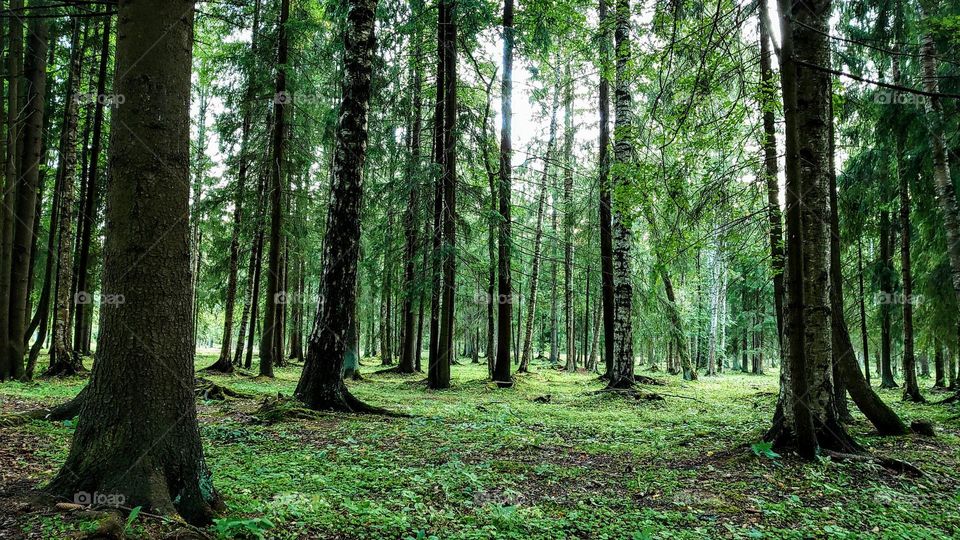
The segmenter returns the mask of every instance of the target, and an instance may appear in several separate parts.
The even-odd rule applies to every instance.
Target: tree
[[[285,295],[281,294],[282,278],[281,254],[283,245],[283,193],[287,186],[285,158],[287,135],[287,110],[292,97],[288,94],[286,73],[288,60],[289,44],[288,40],[289,0],[281,0],[280,11],[276,78],[273,114],[272,150],[270,170],[270,245],[268,256],[266,297],[260,346],[260,376],[273,377],[273,366],[283,360],[282,336],[284,329],[280,313],[285,301]]]
[[[512,150],[512,92],[514,32],[514,11],[513,0],[504,0],[503,19],[503,52],[502,101],[501,110],[502,118],[499,169],[500,173],[499,198],[498,274],[497,323],[497,352],[493,378],[499,387],[510,387],[513,383],[510,371],[510,361],[513,300],[511,276],[511,255],[512,249],[510,196],[511,192]]]
[[[104,292],[123,296],[124,301],[104,305],[99,356],[84,394],[83,404],[67,461],[46,489],[53,495],[72,500],[77,492],[121,493],[126,505],[161,514],[177,513],[193,525],[206,525],[224,506],[213,485],[200,442],[194,397],[192,307],[190,296],[189,184],[189,108],[194,2],[190,0],[165,4],[123,3],[119,6],[115,91],[128,99],[115,113],[116,125],[129,136],[116,136],[110,148],[111,181],[107,191],[107,221],[110,225],[104,269]]]
[[[830,76],[826,73],[811,66],[830,66],[828,23],[831,11],[831,0],[817,0],[804,4],[792,4],[786,0],[779,0],[782,43],[781,73],[785,126],[787,211],[785,345],[784,365],[789,374],[781,379],[779,415],[775,415],[773,427],[766,437],[779,447],[794,446],[802,458],[813,459],[819,447],[837,450],[849,450],[859,448],[848,435],[836,416],[832,383],[832,322],[829,292],[829,216],[830,126],[821,119],[830,117]]]
[[[24,377],[24,357],[26,338],[25,330],[28,313],[28,303],[35,219],[38,219],[36,208],[43,148],[46,82],[47,76],[46,72],[48,29],[47,21],[39,17],[30,19],[25,70],[27,84],[24,111],[24,127],[20,173],[17,187],[11,275],[9,323],[9,347],[6,352],[7,360],[12,366],[14,376]],[[44,8],[43,2],[30,6],[38,11]]]
[[[374,410],[353,396],[345,386],[342,375],[344,356],[352,346],[346,339],[355,329],[354,318],[342,316],[356,309],[356,289],[360,239],[360,202],[368,136],[367,119],[370,100],[376,6],[376,0],[351,0],[344,31],[344,76],[342,86],[342,97],[335,138],[331,195],[326,227],[319,304],[308,342],[305,362],[295,395],[311,408],[359,412]]]
[[[613,370],[615,297],[613,259],[612,216],[612,205],[610,179],[610,163],[609,148],[610,144],[609,123],[609,82],[611,62],[610,45],[610,18],[608,14],[607,0],[599,0],[599,37],[600,73],[598,94],[599,104],[598,168],[599,200],[599,216],[601,268],[602,314],[603,320],[605,377],[609,377]]]
[[[616,0],[615,31],[616,81],[614,95],[616,118],[614,132],[614,163],[612,169],[613,207],[613,252],[615,295],[614,344],[613,370],[610,374],[608,388],[628,388],[634,384],[633,329],[632,325],[633,303],[633,294],[631,254],[633,239],[633,220],[624,200],[625,192],[631,187],[629,170],[634,156],[632,96],[628,79],[628,71],[631,60],[630,18],[631,10],[629,0]]]

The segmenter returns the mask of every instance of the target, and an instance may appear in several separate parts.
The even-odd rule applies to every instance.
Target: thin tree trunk
[[[607,0],[599,0],[599,47],[601,74],[599,81],[599,136],[598,143],[599,155],[598,159],[599,209],[599,220],[601,267],[602,309],[604,342],[603,357],[605,365],[604,377],[609,378],[613,370],[615,297],[613,261],[612,212],[610,176],[610,158],[609,151],[610,141],[609,122],[610,106],[608,73],[612,62],[611,53],[610,21]]]
[[[61,191],[59,196],[57,259],[55,308],[50,350],[50,367],[45,376],[71,375],[84,369],[79,358],[72,349],[70,315],[72,300],[71,295],[73,240],[72,226],[73,222],[74,183],[76,178],[77,154],[78,99],[70,99],[65,108],[61,140]],[[79,78],[83,53],[79,38],[80,34],[79,19],[73,19],[72,40],[73,45],[66,88],[68,96],[73,96]],[[88,302],[92,299],[81,299]]]
[[[538,199],[533,259],[530,282],[530,300],[525,325],[522,354],[518,373],[527,373],[532,355],[532,342],[534,318],[536,312],[543,237],[543,221],[549,177],[549,171],[554,149],[557,126],[556,114],[558,109],[559,87],[554,93],[550,125],[546,151],[543,162],[544,169],[541,179],[540,193]]]
[[[277,349],[278,335],[282,333],[279,314],[281,307],[279,294],[281,287],[282,272],[283,204],[283,192],[286,188],[285,148],[286,144],[286,110],[290,100],[287,91],[286,72],[288,60],[288,24],[290,5],[289,0],[281,0],[280,10],[276,81],[273,115],[272,153],[270,163],[270,246],[268,254],[266,297],[260,345],[260,376],[273,378],[273,365],[279,360],[274,356]]]
[[[504,0],[502,24],[503,30],[503,69],[501,92],[501,112],[502,116],[499,169],[499,214],[498,243],[497,352],[494,367],[493,381],[501,388],[513,386],[510,362],[511,349],[515,342],[511,336],[513,308],[511,257],[512,251],[511,214],[512,132],[513,49],[514,45],[514,0]]]
[[[565,350],[566,354],[566,361],[565,370],[575,372],[577,368],[576,358],[575,323],[575,314],[573,288],[573,241],[574,213],[572,196],[573,184],[573,171],[572,152],[575,133],[573,123],[573,91],[572,70],[569,61],[565,67],[564,84],[564,113],[563,184],[563,224],[564,262],[564,326],[566,342]],[[625,156],[624,160],[630,160],[632,156],[632,149]]]
[[[864,277],[862,249],[862,240],[858,238],[858,274],[859,296],[860,323],[862,346],[862,356],[866,387],[870,388],[871,383],[868,336],[866,313],[865,303],[866,304],[864,285]]]

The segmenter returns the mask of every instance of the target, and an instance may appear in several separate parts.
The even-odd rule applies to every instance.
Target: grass
[[[237,376],[206,376],[233,389],[257,395],[257,399],[199,403],[201,432],[216,485],[228,505],[228,514],[204,532],[215,538],[497,539],[795,538],[941,538],[960,535],[960,494],[957,473],[960,428],[956,406],[902,404],[896,390],[881,393],[908,421],[926,417],[938,425],[938,438],[872,436],[869,424],[858,414],[850,429],[871,452],[910,461],[925,470],[926,478],[908,478],[862,463],[803,463],[788,456],[774,457],[757,445],[772,416],[778,377],[727,374],[690,383],[656,373],[669,385],[650,389],[664,395],[665,401],[639,401],[595,391],[603,387],[593,374],[567,374],[536,364],[534,373],[518,377],[515,388],[502,391],[484,381],[486,366],[455,365],[452,390],[426,391],[421,376],[377,375],[371,358],[363,368],[364,381],[348,382],[355,394],[370,403],[409,414],[410,418],[324,414],[318,419],[267,425],[253,423],[252,414],[263,396],[293,393],[300,368],[282,368],[272,382]],[[0,520],[0,537],[4,529],[33,538],[63,538],[73,532],[96,530],[100,513],[61,512],[24,502],[24,491],[44,485],[66,457],[73,424],[36,422],[3,431],[0,441],[0,505],[15,508]],[[85,380],[0,385],[0,408],[4,413],[62,401],[79,391]],[[181,526],[140,515],[127,527],[131,537],[160,538]],[[198,357],[197,366],[208,366],[214,358]]]

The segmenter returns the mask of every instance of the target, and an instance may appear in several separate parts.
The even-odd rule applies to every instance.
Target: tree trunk
[[[16,188],[18,178],[19,118],[20,104],[19,95],[23,42],[23,20],[16,17],[7,17],[8,24],[7,79],[5,179],[2,197],[2,206],[0,229],[0,314],[8,314],[10,310],[12,254],[15,222],[14,211]],[[11,359],[8,353],[11,341],[17,339],[9,334],[9,323],[0,324],[0,381],[22,378],[23,371]],[[8,10],[15,13],[23,8],[23,0],[9,0]]]
[[[554,93],[549,134],[543,164],[544,169],[541,178],[540,193],[538,197],[533,258],[530,281],[530,298],[523,337],[523,348],[518,372],[523,373],[528,372],[529,365],[532,355],[532,343],[534,319],[536,312],[540,269],[542,258],[541,254],[543,241],[543,220],[546,202],[547,187],[549,183],[549,171],[554,149],[557,127],[556,115],[558,106],[559,87]]]
[[[344,32],[344,77],[342,85],[342,97],[336,130],[331,195],[324,241],[324,249],[319,302],[313,328],[309,338],[306,360],[295,395],[311,408],[361,412],[369,408],[350,394],[343,381],[342,373],[345,355],[349,349],[355,349],[356,337],[351,338],[349,346],[344,337],[355,333],[355,316],[344,317],[342,313],[356,313],[357,272],[360,244],[360,204],[363,172],[368,135],[367,118],[370,99],[376,4],[376,0],[351,0]]]
[[[272,150],[270,164],[270,245],[268,257],[266,297],[260,345],[260,363],[259,376],[273,378],[273,366],[278,361],[276,357],[278,337],[284,331],[279,325],[280,319],[279,313],[282,308],[279,295],[282,276],[281,258],[283,231],[283,192],[286,188],[286,177],[285,156],[287,128],[286,119],[287,107],[291,99],[287,92],[286,72],[288,59],[288,40],[289,0],[281,0],[280,10],[277,65],[273,117]]]
[[[99,177],[99,165],[102,146],[102,134],[106,101],[105,95],[108,63],[110,56],[110,41],[112,33],[112,16],[107,15],[104,20],[104,25],[102,30],[97,81],[97,100],[94,113],[90,166],[87,174],[86,191],[79,234],[80,238],[80,248],[77,266],[77,292],[92,298],[92,291],[87,289],[95,288],[95,284],[91,282],[92,267],[91,254],[91,246],[93,242],[93,230],[98,221],[99,197],[100,190]],[[78,302],[75,309],[75,324],[74,347],[79,354],[89,354],[88,337],[92,329],[92,304]]]
[[[243,203],[246,192],[246,182],[249,165],[249,136],[252,124],[252,102],[255,96],[255,90],[252,71],[246,74],[246,88],[244,102],[242,106],[241,134],[238,161],[237,185],[235,191],[231,240],[229,252],[228,277],[224,313],[224,325],[222,334],[220,355],[215,363],[206,369],[230,374],[233,370],[234,364],[231,358],[231,347],[235,306],[237,294],[240,251],[240,236],[243,220]],[[254,4],[254,11],[252,27],[251,47],[252,57],[257,58],[261,1],[257,0]],[[238,335],[243,336],[242,324]],[[241,340],[236,348],[241,348]],[[249,306],[244,306],[245,313]]]
[[[26,336],[25,331],[30,290],[29,286],[35,221],[39,218],[36,211],[41,161],[43,153],[43,135],[46,94],[46,72],[48,29],[47,20],[40,18],[30,18],[25,72],[27,84],[24,127],[20,177],[15,198],[16,202],[9,307],[9,346],[6,352],[7,360],[12,367],[12,376],[23,379],[25,374],[24,357]],[[42,10],[45,4],[41,2],[31,8]]]
[[[892,284],[893,265],[892,258],[893,245],[894,241],[889,211],[882,209],[880,217],[880,245],[881,272],[879,281],[880,291],[881,331],[881,355],[880,359],[881,377],[881,388],[898,388],[892,371],[891,358],[892,347],[891,322],[892,300],[894,296]]]
[[[419,242],[418,233],[422,169],[420,152],[422,124],[422,85],[423,77],[421,65],[422,41],[418,25],[411,38],[413,42],[412,49],[411,69],[412,85],[411,93],[412,109],[410,115],[407,143],[408,157],[407,165],[408,201],[404,219],[405,241],[403,286],[401,312],[401,317],[403,326],[398,371],[402,373],[415,373],[418,336],[416,329],[416,314],[414,310],[414,302],[419,297],[416,272]],[[411,0],[411,13],[416,17],[423,12],[423,0]]]
[[[770,96],[762,105],[763,128],[764,174],[767,191],[767,202],[769,225],[769,236],[771,255],[771,266],[773,277],[774,306],[777,324],[778,338],[782,356],[783,314],[784,285],[783,276],[783,241],[782,218],[779,202],[779,189],[776,132],[773,97],[777,88],[772,68],[772,57],[770,31],[766,24],[767,0],[761,0],[758,9],[760,16],[760,74],[763,96]]]
[[[829,287],[829,149],[830,109],[830,77],[824,72],[799,66],[800,62],[823,66],[830,66],[828,23],[831,10],[830,0],[817,0],[804,4],[792,4],[787,0],[780,0],[782,46],[781,73],[785,121],[787,197],[787,257],[784,368],[788,372],[781,379],[780,401],[768,439],[780,447],[793,446],[804,459],[815,459],[818,447],[841,451],[859,448],[836,417],[832,380],[832,323]]]
[[[499,212],[498,243],[497,350],[493,378],[498,387],[505,388],[513,385],[510,364],[511,347],[515,344],[511,336],[513,309],[511,258],[512,253],[511,212],[512,134],[512,91],[513,83],[514,7],[513,0],[504,0],[502,25],[503,29],[503,70],[501,90],[501,112],[502,116],[499,170]]]
[[[945,373],[944,375],[945,368],[943,346],[938,340],[935,344],[934,369],[935,380],[934,387],[937,388],[945,388]]]
[[[105,305],[100,345],[67,462],[47,488],[52,495],[70,500],[79,492],[122,494],[125,505],[156,514],[179,513],[187,522],[200,526],[209,524],[215,513],[224,509],[205,463],[196,419],[193,366],[193,336],[191,328],[189,223],[182,218],[189,213],[189,113],[193,4],[190,0],[162,5],[124,3],[119,6],[116,93],[127,97],[127,105],[116,109],[117,124],[131,131],[132,137],[115,137],[110,149],[112,178],[108,190],[107,222],[111,224],[104,271],[104,292],[124,295],[126,302]],[[148,149],[141,141],[152,141]],[[136,102],[148,95],[150,101]]]
[[[860,323],[862,346],[862,359],[866,386],[870,389],[871,383],[868,336],[865,304],[866,303],[864,287],[864,277],[862,247],[862,240],[858,238],[858,242],[857,246],[858,252],[858,274],[859,296]]]
[[[60,172],[61,178],[57,228],[58,232],[55,306],[50,351],[50,367],[44,376],[72,375],[84,369],[79,358],[72,349],[70,315],[73,299],[71,295],[73,240],[73,218],[74,186],[77,164],[77,152],[78,100],[72,97],[65,106],[60,146],[61,156]],[[81,49],[79,20],[74,18],[71,43],[73,44],[65,95],[73,96],[77,87],[83,54]],[[92,302],[91,298],[83,297],[76,301]]]
[[[631,209],[619,201],[622,197],[615,197],[613,207],[613,248],[615,299],[613,369],[610,374],[608,387],[613,388],[627,388],[634,384],[633,329],[632,324],[633,303],[632,246],[633,238]],[[612,188],[616,193],[629,191],[631,182],[625,169],[631,165],[634,157],[632,96],[627,72],[631,57],[630,19],[631,11],[630,0],[617,0],[615,12],[615,51],[616,62],[615,107],[615,126],[616,140],[614,148],[614,160],[615,166],[612,176]]]
[[[960,303],[960,215],[957,204],[955,188],[952,181],[944,132],[945,117],[939,95],[939,87],[937,71],[937,51],[933,35],[928,32],[924,34],[921,48],[923,81],[924,90],[931,94],[925,101],[925,108],[930,136],[930,145],[933,161],[933,174],[937,197],[943,216],[951,271],[952,283],[956,297]],[[921,5],[924,18],[928,18],[938,11],[939,0],[922,0]]]
[[[603,321],[605,377],[609,378],[613,370],[614,342],[614,313],[615,309],[613,259],[612,210],[610,178],[610,163],[609,148],[610,144],[609,121],[609,82],[607,78],[611,62],[609,20],[607,0],[599,0],[599,46],[601,73],[599,84],[599,156],[598,160],[599,182],[599,221],[602,282],[602,309]]]
[[[572,197],[573,183],[573,167],[572,152],[575,133],[573,123],[573,85],[571,65],[569,61],[565,67],[564,84],[564,137],[563,160],[563,184],[562,207],[563,211],[564,279],[564,325],[566,361],[565,370],[574,373],[577,369],[576,354],[575,327],[575,314],[573,284],[573,241],[574,213]],[[627,156],[626,161],[632,158],[632,151]]]

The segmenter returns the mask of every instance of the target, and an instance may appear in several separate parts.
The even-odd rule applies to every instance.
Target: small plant
[[[772,442],[761,441],[751,444],[751,449],[756,456],[761,457],[766,457],[770,459],[775,459],[781,457],[779,454],[772,450]]]
[[[271,521],[265,518],[227,519],[215,519],[213,529],[214,533],[219,537],[224,538],[254,538],[261,540],[265,539],[264,532],[274,527],[274,525]]]

